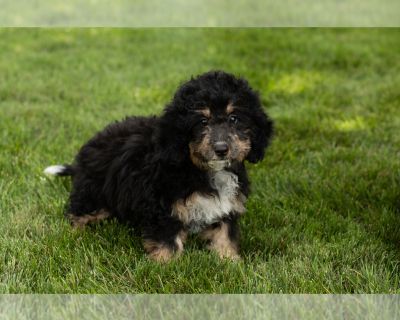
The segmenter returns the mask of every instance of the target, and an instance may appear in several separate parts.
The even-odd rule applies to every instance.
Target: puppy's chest
[[[211,186],[218,192],[214,195],[207,195],[195,192],[185,199],[178,200],[172,207],[172,215],[176,217],[184,223],[191,232],[197,232],[206,226],[219,221],[224,217],[229,215],[231,212],[242,213],[245,211],[244,204],[245,200],[245,196],[240,192],[239,188],[238,177],[231,172],[223,170],[214,173],[209,177]]]

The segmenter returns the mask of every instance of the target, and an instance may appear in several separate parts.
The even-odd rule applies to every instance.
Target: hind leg
[[[71,222],[72,227],[76,229],[81,229],[85,227],[88,224],[96,223],[108,218],[112,216],[111,215],[110,213],[104,209],[100,209],[100,210],[92,212],[88,214],[80,215],[76,215],[71,213],[67,213],[66,215],[67,219]]]
[[[74,190],[70,194],[68,209],[65,214],[66,217],[74,228],[84,228],[85,225],[98,222],[111,217],[110,212],[103,208],[96,197],[94,195],[97,193],[91,192],[91,188],[88,186],[85,188],[74,186]]]

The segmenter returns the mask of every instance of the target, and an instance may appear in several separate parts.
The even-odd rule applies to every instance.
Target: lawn
[[[349,293],[400,293],[400,29],[0,29],[0,293]],[[222,261],[207,251],[197,239],[190,239],[183,256],[165,266],[147,260],[140,242],[127,228],[112,221],[80,231],[73,231],[62,215],[70,186],[68,179],[49,179],[41,173],[47,165],[70,162],[81,145],[105,124],[128,115],[159,114],[179,84],[191,76],[212,69],[223,69],[246,77],[254,88],[260,91],[265,108],[276,123],[275,138],[262,163],[248,166],[253,191],[247,206],[248,210],[241,221],[243,262]]]

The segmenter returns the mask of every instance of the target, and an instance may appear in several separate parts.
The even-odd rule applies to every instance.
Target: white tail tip
[[[53,165],[48,167],[44,170],[44,174],[49,175],[58,175],[62,173],[65,169],[65,166],[61,165]]]

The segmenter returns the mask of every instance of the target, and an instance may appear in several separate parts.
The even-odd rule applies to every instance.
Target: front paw
[[[144,239],[144,247],[150,259],[157,262],[164,263],[169,262],[172,258],[180,256],[183,251],[183,244],[186,239],[186,233],[182,231],[177,235],[173,244],[170,244],[149,239]]]
[[[218,252],[218,256],[222,259],[229,259],[229,260],[237,262],[242,261],[242,259],[240,255],[235,251],[229,250],[226,251]]]
[[[169,245],[162,243],[150,240],[144,240],[144,247],[147,253],[149,258],[154,261],[162,263],[165,263],[171,260],[174,255],[174,250]]]

